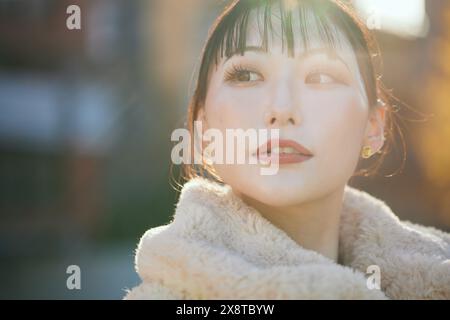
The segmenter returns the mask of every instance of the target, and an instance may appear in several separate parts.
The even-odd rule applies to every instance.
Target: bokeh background
[[[148,228],[168,222],[173,212],[177,194],[170,183],[170,133],[184,124],[191,82],[209,26],[227,2],[212,0],[0,0],[0,285],[0,298],[116,299],[123,298],[124,290],[139,283],[133,264],[133,252],[139,238]],[[401,143],[393,150],[379,174],[371,178],[354,178],[351,183],[385,200],[402,219],[450,230],[450,0],[355,0],[355,5],[363,17],[380,29],[376,31],[383,55],[385,81],[398,97],[413,109],[399,105],[407,151],[406,163],[401,171],[390,177],[384,176],[401,168],[402,156]],[[81,268],[81,290],[68,290],[66,268],[73,263]],[[67,6],[77,4],[81,9],[81,30],[67,30]]]

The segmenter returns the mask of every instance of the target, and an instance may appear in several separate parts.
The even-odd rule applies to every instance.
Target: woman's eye
[[[258,81],[262,80],[262,76],[257,72],[256,72],[238,67],[236,68],[232,68],[234,69],[229,72],[227,72],[225,76],[225,80],[229,82],[244,83],[246,83]]]
[[[259,80],[259,77],[257,73],[250,71],[241,71],[236,74],[236,80],[237,80],[241,82],[246,82],[255,81]]]
[[[342,82],[340,81],[334,77],[328,74],[320,72],[316,72],[309,75],[307,77],[305,81],[306,84],[337,84]]]

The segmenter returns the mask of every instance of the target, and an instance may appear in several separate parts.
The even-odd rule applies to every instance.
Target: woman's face
[[[361,149],[371,127],[369,108],[354,54],[350,47],[330,51],[321,42],[313,43],[307,53],[300,47],[296,45],[294,57],[289,57],[282,49],[281,41],[273,41],[270,45],[267,53],[257,49],[261,41],[259,32],[249,30],[248,49],[243,56],[235,55],[228,59],[222,59],[216,68],[212,67],[204,109],[200,110],[198,121],[203,120],[203,129],[214,128],[220,130],[225,138],[226,129],[279,129],[280,139],[287,139],[296,141],[311,151],[314,156],[305,161],[298,163],[280,164],[276,175],[262,175],[260,170],[263,164],[215,164],[214,168],[220,177],[236,191],[268,205],[279,206],[288,206],[317,199],[344,186],[353,174],[360,156]]]

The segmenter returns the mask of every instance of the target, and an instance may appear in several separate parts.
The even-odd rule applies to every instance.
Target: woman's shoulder
[[[372,265],[377,266],[381,273],[381,283],[389,297],[399,299],[407,298],[418,299],[450,299],[450,235],[444,231],[402,220],[397,216],[385,202],[365,192],[350,188],[346,188],[340,235],[340,250],[345,264],[362,270]]]
[[[406,220],[401,220],[398,216],[386,202],[364,191],[350,187],[346,187],[345,192],[342,218],[344,227],[348,224],[358,228],[362,231],[363,224],[369,225],[380,235],[391,236],[397,233],[407,234],[430,240],[434,240],[440,243],[444,242],[450,245],[450,234],[444,231],[431,226],[422,225]]]
[[[427,235],[431,237],[436,237],[446,242],[450,245],[450,234],[442,230],[436,228],[432,226],[427,226],[411,222],[412,221],[403,221],[401,222],[405,225],[404,226],[416,231],[417,232]]]

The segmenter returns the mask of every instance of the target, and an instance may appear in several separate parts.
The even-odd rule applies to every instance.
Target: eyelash
[[[259,72],[254,70],[253,68],[247,67],[241,64],[233,64],[229,70],[225,72],[225,82],[235,82],[240,83],[251,82],[253,81],[241,81],[237,79],[238,75],[244,72],[255,73],[259,75],[264,81],[264,77]],[[305,84],[307,78],[313,75],[321,74],[329,77],[333,79],[333,82],[340,84],[347,84],[345,77],[337,72],[332,72],[326,71],[323,67],[319,66],[314,68],[305,78]]]
[[[237,78],[239,74],[245,72],[254,73],[258,74],[262,79],[264,77],[258,72],[252,69],[253,68],[246,67],[241,64],[233,64],[229,70],[225,72],[225,81],[228,82],[240,82]],[[252,82],[250,81],[249,81],[247,82]]]
[[[307,78],[311,76],[312,75],[316,75],[318,74],[325,75],[333,79],[334,82],[340,84],[347,84],[347,83],[344,76],[338,72],[332,72],[324,70],[324,68],[320,67],[316,67],[318,68],[313,68],[313,71],[308,73],[309,74],[305,77]]]

